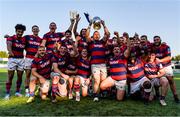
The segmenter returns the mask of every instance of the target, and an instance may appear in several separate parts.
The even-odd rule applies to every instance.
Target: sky
[[[91,17],[98,16],[105,21],[106,26],[107,26],[111,33],[111,37],[114,36],[112,32],[117,31],[122,35],[123,32],[128,32],[130,36],[133,36],[136,31],[140,35],[147,35],[149,40],[153,42],[153,36],[158,35],[162,38],[162,41],[166,42],[171,48],[172,56],[180,54],[180,0],[0,0],[0,51],[6,51],[6,40],[2,37],[6,34],[12,35],[15,34],[14,26],[19,23],[26,25],[26,31],[23,35],[32,34],[31,29],[32,25],[38,25],[40,28],[40,38],[49,31],[49,24],[52,22],[56,22],[57,26],[57,32],[63,32],[67,30],[70,24],[70,18],[69,11],[77,11],[80,15],[81,19],[78,26],[78,31],[88,26],[88,23],[84,15],[84,12],[88,12]]]

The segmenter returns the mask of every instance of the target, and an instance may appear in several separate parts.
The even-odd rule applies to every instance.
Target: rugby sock
[[[16,92],[20,92],[20,88],[22,83],[22,80],[17,80],[16,85]]]
[[[72,89],[69,89],[69,93],[72,93]]]
[[[165,96],[160,96],[160,100],[165,100]]]
[[[174,98],[178,98],[178,95],[176,94],[175,93]]]
[[[29,89],[29,86],[25,86],[25,89]]]
[[[58,84],[52,84],[52,96],[55,97],[55,95],[58,90]]]
[[[175,96],[174,94],[174,99],[178,104],[180,102],[177,94]]]
[[[29,93],[30,97],[34,97],[34,92],[31,92]]]
[[[108,89],[104,90],[100,90],[101,97],[106,97],[108,92]]]
[[[97,93],[93,93],[94,98],[95,97],[98,97],[98,94]]]
[[[79,92],[80,90],[80,85],[78,84],[74,84],[74,86],[75,92]]]
[[[9,94],[10,92],[11,87],[12,83],[10,83],[6,82],[6,94]]]

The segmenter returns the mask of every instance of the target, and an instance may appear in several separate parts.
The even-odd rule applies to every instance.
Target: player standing
[[[10,91],[15,70],[17,71],[17,76],[16,87],[16,91],[15,95],[19,97],[23,96],[20,93],[20,89],[22,82],[22,77],[24,69],[23,70],[24,64],[24,56],[23,52],[25,48],[25,39],[26,38],[22,37],[24,32],[26,29],[26,27],[25,26],[21,24],[17,24],[15,27],[16,35],[11,36],[8,38],[7,39],[7,48],[9,56],[8,59],[8,78],[6,82],[6,94],[5,99],[9,100],[10,96]]]

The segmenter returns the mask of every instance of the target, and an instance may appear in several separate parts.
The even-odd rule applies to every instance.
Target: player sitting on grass
[[[152,86],[150,80],[145,76],[144,69],[144,64],[141,58],[139,58],[133,53],[131,53],[131,54],[128,61],[127,66],[127,73],[130,83],[130,91],[131,97],[135,98],[136,99],[143,99],[146,105],[149,100],[149,96],[152,89]]]
[[[67,80],[69,79],[69,75],[65,74],[67,63],[68,65],[67,50],[67,49],[65,45],[61,45],[59,48],[59,52],[58,53],[54,55],[53,60],[53,72],[51,73],[52,83],[52,101],[53,103],[57,102],[56,97],[57,95],[62,97],[66,97],[67,95]]]
[[[125,89],[127,77],[127,61],[126,59],[129,55],[130,49],[130,45],[129,47],[130,43],[128,38],[127,48],[125,52],[124,51],[124,56],[121,56],[120,48],[119,46],[115,46],[113,49],[113,57],[111,58],[110,59],[108,63],[109,63],[110,68],[109,72],[110,70],[110,76],[102,82],[100,86],[101,90],[105,90],[110,87],[115,86],[116,86],[117,91],[116,95],[117,99],[118,100],[122,101],[125,95]]]
[[[164,77],[165,73],[164,69],[163,69],[162,65],[158,60],[157,62],[155,52],[151,51],[149,54],[147,62],[145,65],[145,72],[146,76],[150,79],[151,83],[154,88],[157,87],[156,89],[160,89],[159,88],[161,85],[161,90],[160,103],[162,106],[166,106],[167,105],[165,101],[165,97],[167,93],[168,89],[168,81],[166,77]],[[152,92],[150,97],[153,97],[149,100],[152,100],[154,96],[153,91]]]

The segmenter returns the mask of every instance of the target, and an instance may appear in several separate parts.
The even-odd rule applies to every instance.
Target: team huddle
[[[53,21],[49,26],[50,31],[41,38],[38,36],[39,32],[39,28],[36,24],[32,26],[32,35],[28,35],[22,36],[26,28],[23,24],[17,24],[15,27],[16,34],[12,36],[6,35],[7,41],[7,48],[9,56],[8,63],[8,78],[6,84],[6,94],[5,99],[10,100],[10,91],[15,70],[17,71],[16,91],[15,95],[21,97],[20,89],[22,82],[23,71],[26,71],[25,88],[25,96],[28,97],[27,103],[33,102],[36,94],[40,95],[41,99],[45,100],[50,96],[53,103],[57,102],[57,97],[67,97],[72,100],[74,96],[76,101],[80,101],[81,96],[85,97],[90,95],[93,97],[93,101],[99,101],[100,97],[110,94],[115,95],[117,100],[121,101],[128,96],[134,99],[142,99],[146,103],[158,98],[161,106],[166,106],[165,98],[169,87],[170,86],[172,92],[176,103],[179,103],[179,99],[177,93],[175,83],[173,79],[173,71],[171,67],[171,56],[170,47],[164,42],[162,42],[160,36],[154,36],[153,42],[149,42],[146,35],[139,36],[137,33],[133,37],[129,37],[128,33],[124,32],[121,37],[118,32],[114,30],[114,37],[110,39],[110,33],[103,20],[100,20],[104,30],[104,34],[101,39],[99,31],[94,31],[91,37],[90,32],[93,22],[90,22],[88,28],[83,28],[78,34],[77,29],[80,18],[78,14],[76,17],[76,22],[71,18],[71,23],[67,31],[63,32],[56,32],[57,27]],[[24,49],[26,53],[24,56]],[[75,24],[74,28],[71,27]]]

